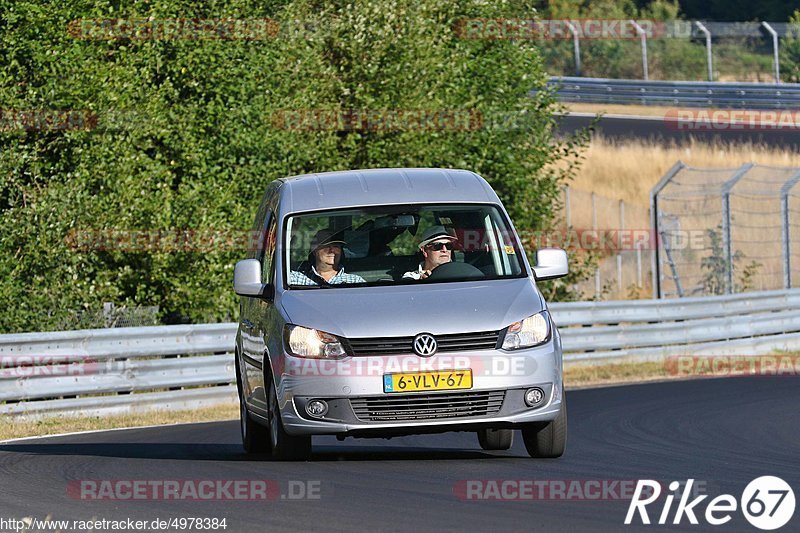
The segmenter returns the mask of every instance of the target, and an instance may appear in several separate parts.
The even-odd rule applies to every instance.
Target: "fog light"
[[[328,411],[328,406],[326,402],[322,400],[310,400],[306,405],[306,411],[310,416],[315,417],[323,417]]]
[[[539,405],[543,401],[545,397],[545,393],[542,389],[538,387],[534,387],[526,391],[525,396],[525,402],[529,407],[533,407]]]

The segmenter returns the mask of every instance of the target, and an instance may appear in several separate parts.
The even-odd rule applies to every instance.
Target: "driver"
[[[441,225],[436,225],[429,228],[424,232],[420,238],[419,248],[422,254],[424,259],[419,265],[418,270],[406,272],[403,276],[403,279],[412,279],[417,280],[426,279],[434,269],[441,265],[452,261],[452,251],[458,239],[452,235]]]
[[[343,247],[347,243],[338,235],[329,230],[320,230],[314,236],[311,243],[311,249],[309,255],[308,268],[298,271],[290,271],[290,285],[329,285],[347,283],[365,283],[364,279],[358,275],[346,273],[340,263],[343,253]]]

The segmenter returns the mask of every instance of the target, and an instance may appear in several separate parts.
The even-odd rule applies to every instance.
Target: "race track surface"
[[[657,117],[614,115],[606,115],[601,118],[594,128],[594,133],[614,140],[649,140],[658,144],[669,142],[680,144],[688,143],[692,139],[708,143],[724,142],[764,144],[771,147],[788,149],[800,147],[800,129],[793,128],[752,130],[744,128],[697,129],[693,130],[686,129],[678,130],[673,124],[671,128],[663,118]],[[563,135],[588,127],[596,116],[589,113],[571,113],[558,117],[558,132]]]
[[[226,518],[227,531],[328,530],[351,531],[662,531],[680,526],[643,526],[637,517],[633,526],[622,525],[630,498],[586,499],[573,494],[573,499],[508,501],[463,499],[466,479],[488,487],[486,480],[536,480],[548,482],[627,481],[649,478],[664,482],[694,478],[711,497],[726,493],[738,498],[750,480],[767,474],[782,477],[800,495],[800,382],[795,378],[760,377],[701,380],[636,385],[569,392],[569,436],[566,456],[557,460],[535,460],[528,457],[518,433],[513,448],[506,452],[483,452],[474,434],[454,433],[383,440],[315,438],[313,461],[305,463],[281,463],[245,456],[240,447],[238,421],[195,424],[27,440],[0,445],[0,518],[107,519],[147,520],[186,517]],[[280,490],[265,501],[119,500],[82,499],[74,486],[82,480],[253,480],[267,480]],[[737,510],[729,523],[719,526],[681,524],[680,529],[696,531],[756,531]],[[301,487],[317,492],[314,499],[291,500]],[[800,509],[781,531],[799,531]],[[649,506],[651,519],[657,520],[663,504]],[[697,508],[702,516],[708,499]]]

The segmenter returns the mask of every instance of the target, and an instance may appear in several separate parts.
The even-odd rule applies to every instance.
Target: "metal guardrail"
[[[178,410],[235,401],[233,348],[237,324],[220,324],[147,327],[0,335],[0,410],[0,414],[36,416],[58,414],[98,415],[152,409]],[[748,354],[755,355],[769,353],[775,349],[800,350],[800,289],[683,299],[564,303],[549,306],[561,332],[566,364],[635,360],[659,360],[672,355]]]
[[[749,109],[800,109],[800,84],[786,83],[779,84],[744,82],[649,81],[639,80],[574,77],[552,77],[548,82],[549,87],[556,90],[558,99],[565,102],[655,105],[687,107],[711,107]]]

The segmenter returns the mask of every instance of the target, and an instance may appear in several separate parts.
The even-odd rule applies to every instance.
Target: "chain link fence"
[[[763,166],[748,164],[736,168],[720,169],[691,168],[679,161],[662,179],[651,192],[651,209],[653,213],[653,226],[657,244],[653,260],[653,295],[659,297],[728,294],[756,290],[791,288],[799,279],[800,251],[792,242],[800,227],[800,169]]]
[[[651,279],[652,257],[653,251],[650,236],[650,212],[648,208],[618,199],[566,186],[563,191],[563,234],[560,246],[571,249],[574,255],[573,265],[583,254],[592,254],[598,266],[587,280],[579,282],[574,288],[586,299],[602,300],[631,299],[648,297],[652,294]]]
[[[160,325],[159,314],[159,306],[139,306],[135,307],[121,306],[116,306],[112,303],[105,302],[102,309],[87,309],[71,313],[57,324],[54,331],[62,331],[88,329],[151,326]]]

